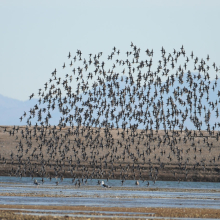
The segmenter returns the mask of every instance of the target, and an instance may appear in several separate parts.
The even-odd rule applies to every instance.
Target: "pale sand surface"
[[[4,205],[0,205],[0,209],[6,209],[4,210],[0,210],[0,218],[3,219],[42,219],[101,219],[96,217],[94,213],[94,217],[69,217],[67,213],[65,216],[39,216],[25,215],[22,213],[32,213],[24,210],[31,209],[34,213],[34,209],[41,210],[69,210],[78,211],[81,215],[89,213],[84,211],[92,211],[90,212],[99,211],[106,211],[114,213],[119,212],[123,212],[123,214],[117,214],[117,217],[113,217],[115,216],[104,218],[105,214],[101,214],[102,219],[126,219],[125,217],[120,218],[120,215],[126,216],[126,212],[128,213],[127,216],[131,216],[131,211],[133,216],[139,216],[139,219],[144,219],[140,217],[148,215],[155,217],[162,217],[195,218],[220,218],[220,210],[210,209],[206,209],[178,208],[137,208],[120,208],[114,207],[110,208],[94,207],[76,206],[72,207],[66,206],[36,206]],[[9,208],[11,210],[5,210]],[[144,214],[138,214],[142,212]],[[151,212],[153,214],[147,214]],[[134,219],[133,217],[128,219]],[[69,216],[70,214],[72,212],[69,212]]]

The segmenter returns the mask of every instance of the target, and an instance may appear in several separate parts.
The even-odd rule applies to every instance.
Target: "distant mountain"
[[[19,118],[23,115],[24,111],[29,115],[29,111],[36,103],[37,105],[37,99],[33,99],[25,101],[22,101],[6,97],[0,94],[0,125],[26,125],[26,118],[23,120],[21,122]],[[59,114],[57,110],[56,113],[57,114],[53,114],[53,118],[51,120],[51,124],[56,124],[59,118]],[[36,123],[36,120],[33,120],[32,123]]]
[[[24,109],[28,110],[28,104],[30,103],[20,101],[15,99],[10,98],[0,95],[0,124],[3,125],[20,125],[20,122],[19,118],[23,113]]]
[[[218,95],[220,92],[217,86],[214,90],[213,88],[215,81],[208,82],[203,80],[204,85],[199,89],[202,80],[197,79],[194,75],[189,79],[194,79],[194,84],[190,85],[190,81],[187,78],[187,74],[184,74],[182,82],[176,79],[172,86],[170,83],[171,79],[161,83],[161,87],[169,89],[161,94],[160,87],[151,84],[144,89],[142,86],[137,89],[137,85],[135,83],[131,86],[127,77],[123,77],[123,80],[117,80],[118,90],[112,83],[112,81],[106,81],[105,84],[106,91],[105,95],[99,96],[98,101],[97,98],[92,89],[86,93],[77,95],[80,101],[75,102],[71,111],[68,115],[63,115],[60,113],[57,105],[59,101],[56,101],[56,106],[55,111],[49,110],[52,117],[48,122],[52,125],[58,125],[60,117],[66,118],[70,114],[75,116],[75,107],[79,113],[76,117],[84,122],[85,116],[88,120],[90,109],[89,105],[97,106],[92,109],[92,120],[94,121],[98,120],[101,127],[103,121],[116,125],[114,120],[110,117],[113,115],[124,115],[118,119],[118,126],[121,127],[124,120],[127,128],[131,124],[137,124],[140,129],[144,129],[148,123],[154,129],[155,127],[155,121],[156,117],[153,115],[158,107],[162,103],[159,101],[163,100],[164,112],[166,116],[166,124],[174,124],[174,120],[179,120],[179,123],[182,123],[182,113],[187,110],[188,113],[187,118],[183,124],[183,129],[196,129],[192,122],[195,112],[199,120],[202,124],[200,128],[204,130],[207,126],[204,119],[208,112],[206,111],[210,109],[210,121],[209,121],[211,128],[215,123],[220,123],[219,118],[216,118],[216,111],[218,111],[218,104],[220,101]],[[47,108],[47,103],[39,105],[38,103],[38,99],[33,99],[25,101],[21,101],[5,97],[0,94],[0,125],[26,125],[27,119],[30,115],[29,110],[37,104],[40,109]],[[120,104],[117,107],[115,104],[111,105],[111,103],[119,103],[123,95],[125,103],[122,111]],[[179,111],[179,116],[173,115],[172,117],[172,110],[171,103]],[[139,96],[144,96],[145,98],[149,92],[149,97],[144,101],[142,99],[142,111],[140,108]],[[31,118],[31,124],[34,125],[37,121],[38,109],[36,112],[35,118]],[[28,114],[21,123],[19,118],[23,115],[24,111]],[[102,86],[96,87],[96,92],[103,93]],[[68,102],[62,106],[63,109],[71,109]],[[187,99],[192,102],[192,110],[190,113]],[[112,95],[109,96],[110,92],[116,94],[116,100],[114,100]],[[194,96],[190,96],[187,98],[188,94],[194,95],[198,98],[195,104]],[[105,105],[110,107],[103,109],[97,108]],[[47,112],[42,114],[42,122],[46,116]],[[200,114],[199,112],[198,105],[202,106]],[[163,129],[162,123],[161,121],[159,129]],[[198,104],[198,100],[201,94],[203,95]],[[124,92],[129,87],[130,92]],[[174,93],[180,93],[175,98]],[[136,101],[131,102],[131,97]],[[179,125],[174,128],[179,130]],[[167,86],[163,87],[166,83],[170,84]],[[209,96],[208,102],[205,97]],[[103,111],[100,116],[99,111]],[[74,119],[74,123],[76,126],[76,120]],[[180,90],[185,92],[181,94]]]

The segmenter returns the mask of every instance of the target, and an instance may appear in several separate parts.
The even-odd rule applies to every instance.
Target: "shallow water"
[[[216,182],[188,182],[166,181],[156,181],[155,184],[151,181],[149,181],[149,187],[152,188],[165,188],[196,189],[219,189],[220,191],[220,183]],[[18,184],[23,186],[26,185],[33,185],[33,179],[36,179],[40,184],[41,182],[41,178],[35,178],[25,177],[21,178],[17,177],[9,177],[11,176],[4,177],[0,176],[0,182],[4,183],[13,183]],[[108,182],[104,179],[99,179],[100,181],[104,180],[103,181],[110,186],[114,187],[134,187],[135,185],[136,180],[126,180],[122,186],[121,181],[122,180],[108,180]],[[55,179],[54,177],[51,181],[45,177],[44,181],[45,181],[43,185],[46,186],[57,185],[55,184],[58,180],[60,186],[73,186],[72,179],[70,178],[64,178],[62,182],[60,179]],[[97,186],[97,179],[88,179],[86,184],[84,183],[83,185],[93,186]],[[147,181],[143,182],[141,179],[139,182],[139,187],[147,187]]]
[[[107,207],[125,207],[129,208],[134,207],[158,207],[181,208],[207,208],[220,209],[220,197],[218,200],[210,199],[185,199],[163,198],[152,198],[148,199],[138,198],[97,198],[91,197],[87,198],[81,197],[73,197],[69,198],[57,197],[53,198],[49,197],[40,197],[6,196],[2,196],[0,202],[1,205],[7,204],[8,205],[18,205],[16,204],[25,205],[36,205],[67,206],[84,206]]]
[[[156,207],[179,208],[203,208],[220,209],[220,183],[199,182],[177,182],[159,181],[154,184],[151,181],[149,187],[146,186],[146,182],[139,181],[140,185],[136,186],[134,180],[127,180],[122,187],[121,184],[121,180],[114,180],[104,181],[112,188],[106,189],[96,184],[98,180],[88,180],[86,184],[82,183],[81,187],[77,187],[72,183],[72,179],[67,178],[60,182],[58,186],[54,183],[61,180],[52,179],[50,182],[47,178],[44,183],[35,187],[33,178],[0,177],[0,192],[2,195],[0,198],[0,205],[23,205],[68,206],[79,206],[102,207]],[[76,212],[67,210],[57,211],[51,210],[53,215],[67,215],[75,217],[83,217]],[[48,215],[52,213],[46,210],[30,210],[32,214],[41,215]],[[110,213],[105,212],[100,214],[117,217],[117,213],[110,212]],[[88,212],[84,217],[91,217],[91,213]],[[145,218],[154,218],[153,216],[149,216],[145,213]],[[41,178],[36,178],[39,183],[41,182]],[[139,218],[142,218],[141,213],[139,213]],[[172,218],[176,220],[181,218]]]

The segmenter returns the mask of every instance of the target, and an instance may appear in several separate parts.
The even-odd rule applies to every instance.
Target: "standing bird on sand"
[[[136,180],[135,185],[139,185],[139,182],[137,181]]]
[[[39,185],[41,184],[39,183],[38,183],[36,179],[34,180],[34,184],[38,186]]]

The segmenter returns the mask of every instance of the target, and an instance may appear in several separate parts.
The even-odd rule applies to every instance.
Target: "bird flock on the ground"
[[[24,112],[20,119],[26,123],[26,127],[20,128],[15,126],[10,130],[4,129],[11,135],[15,135],[17,140],[17,153],[11,152],[12,165],[17,159],[18,163],[16,168],[12,167],[11,175],[24,176],[42,176],[42,184],[45,178],[58,178],[62,181],[67,172],[71,175],[73,184],[79,186],[86,183],[89,178],[103,179],[120,178],[122,185],[126,179],[134,179],[137,186],[140,179],[156,181],[159,171],[164,169],[168,163],[175,162],[187,179],[188,172],[187,166],[193,163],[194,168],[199,167],[205,168],[207,164],[214,163],[220,159],[220,155],[215,155],[210,161],[206,161],[205,148],[209,154],[216,145],[208,137],[212,137],[218,143],[220,134],[218,130],[220,126],[218,105],[220,101],[220,93],[218,85],[218,79],[219,69],[215,63],[211,62],[209,55],[204,59],[200,59],[191,52],[188,56],[183,46],[179,49],[168,53],[162,46],[161,53],[161,59],[157,62],[153,62],[154,54],[153,49],[142,50],[132,43],[129,50],[123,53],[115,47],[107,57],[101,52],[94,54],[89,54],[84,57],[82,51],[78,50],[73,56],[70,52],[62,66],[61,77],[56,68],[52,73],[50,79],[38,93],[38,101],[28,113]],[[60,119],[56,126],[49,124],[55,109],[60,111]],[[189,148],[182,150],[180,142],[185,145],[189,144]],[[28,98],[36,97],[33,92]],[[35,180],[34,185],[40,184]],[[102,186],[109,187],[102,182]],[[216,76],[211,80],[212,75]]]

